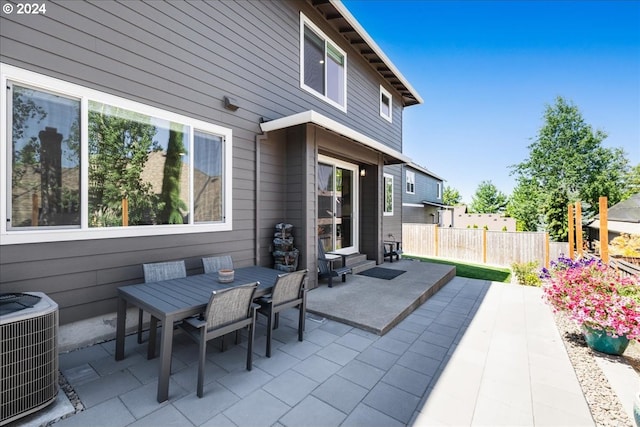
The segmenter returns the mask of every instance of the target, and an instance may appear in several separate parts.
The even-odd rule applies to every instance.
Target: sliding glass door
[[[357,251],[357,203],[358,199],[357,192],[358,166],[320,155],[317,171],[317,193],[318,237],[322,241],[325,251],[341,252],[345,253]]]

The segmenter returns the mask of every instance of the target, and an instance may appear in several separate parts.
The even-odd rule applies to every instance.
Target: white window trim
[[[0,191],[0,245],[47,242],[84,240],[197,233],[232,230],[232,171],[232,130],[227,128],[98,91],[9,65],[0,62],[0,83],[3,89],[0,93],[0,128],[8,131],[0,133],[0,165],[7,170]],[[175,225],[158,225],[96,228],[88,228],[88,201],[86,196],[88,183],[87,116],[89,99],[174,122],[182,123],[191,127],[191,134],[196,129],[221,136],[223,140],[224,182],[223,194],[224,206],[223,218],[222,222]],[[39,230],[7,230],[8,206],[7,200],[11,190],[11,172],[9,152],[11,146],[8,127],[8,97],[6,88],[9,81],[62,95],[81,99],[81,191],[83,195],[81,207],[81,228],[67,228]],[[189,203],[193,204],[193,195],[191,194]],[[189,152],[193,152],[193,147],[189,146]],[[193,145],[193,137],[189,143]],[[189,212],[193,212],[192,205]]]
[[[384,173],[383,176],[383,191],[383,216],[393,216],[394,214],[394,176],[390,174]],[[391,211],[389,212],[386,211],[386,180],[388,177],[391,181],[391,196],[392,202],[391,207]]]
[[[415,194],[415,172],[407,171],[406,170],[405,190],[407,194]],[[408,188],[407,184],[412,184],[413,190],[414,191],[409,191]]]
[[[391,93],[385,89],[382,85],[380,85],[379,104],[380,110],[379,112],[381,117],[388,121],[390,123],[392,123],[393,110],[393,106],[392,97]],[[389,100],[389,115],[384,114],[383,112],[383,108],[382,95],[385,95]]]
[[[442,184],[441,182],[437,182],[437,199],[442,199]]]
[[[318,98],[346,113],[347,111],[347,62],[347,53],[343,50],[317,26],[300,11],[300,44],[299,48],[300,76],[300,87]],[[344,71],[343,88],[344,106],[338,103],[326,96],[326,94],[321,94],[314,89],[306,85],[304,81],[304,29],[305,25],[312,29],[317,35],[324,39],[326,52],[326,43],[330,42],[332,46],[342,54],[344,58]],[[326,66],[324,75],[325,79],[325,92],[326,90]]]

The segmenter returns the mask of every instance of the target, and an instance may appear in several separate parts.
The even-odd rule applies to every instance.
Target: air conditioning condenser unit
[[[59,317],[57,304],[43,293],[39,292],[0,294],[0,426],[7,424],[41,409],[55,401],[58,391],[58,359],[57,342]]]

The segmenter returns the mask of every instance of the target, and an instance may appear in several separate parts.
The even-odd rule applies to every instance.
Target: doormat
[[[366,276],[380,279],[389,280],[393,279],[402,274],[406,272],[405,270],[401,270],[391,269],[379,267],[375,267],[358,273],[358,275],[362,275]]]

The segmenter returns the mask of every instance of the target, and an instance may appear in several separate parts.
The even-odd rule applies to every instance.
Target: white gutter
[[[411,159],[402,153],[391,148],[334,120],[327,117],[312,110],[306,111],[266,122],[260,123],[260,127],[263,132],[267,132],[291,127],[307,123],[311,123],[325,128],[362,144],[372,149],[397,159],[404,163],[410,163]]]

